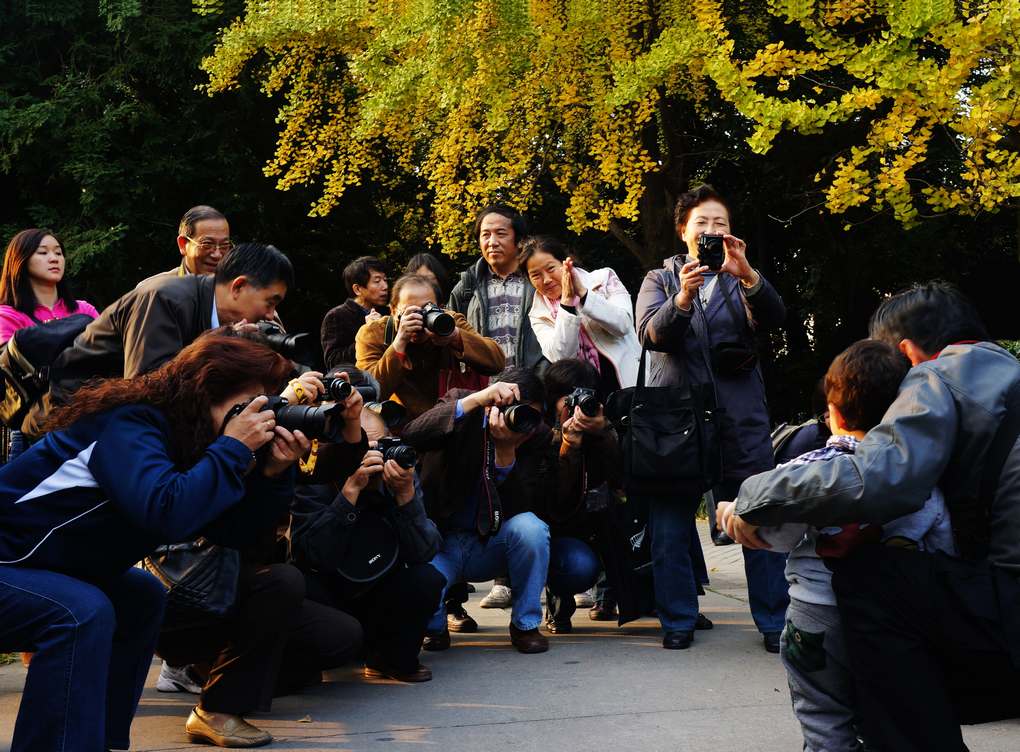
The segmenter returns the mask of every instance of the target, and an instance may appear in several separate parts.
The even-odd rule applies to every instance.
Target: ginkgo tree
[[[368,180],[383,184],[410,179],[421,185],[419,200],[432,206],[433,238],[452,254],[466,248],[466,218],[490,200],[504,200],[525,210],[539,205],[549,184],[564,195],[568,227],[613,231],[641,257],[649,250],[626,227],[669,225],[668,206],[685,184],[682,149],[676,148],[676,113],[707,117],[724,106],[749,135],[745,147],[766,154],[783,131],[812,140],[853,124],[857,142],[841,143],[815,177],[831,212],[841,213],[857,207],[892,212],[906,226],[939,211],[974,213],[994,209],[1020,198],[1020,0],[776,0],[736,4],[699,0],[249,0],[242,15],[226,25],[214,53],[204,61],[211,95],[236,85],[244,71],[253,72],[267,94],[283,96],[277,151],[265,168],[281,189],[312,183],[321,188],[310,214],[327,215],[352,186]],[[216,0],[195,0],[198,12],[217,12]]]

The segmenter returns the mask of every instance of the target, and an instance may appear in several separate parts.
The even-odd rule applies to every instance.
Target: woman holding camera
[[[651,353],[649,386],[691,384],[714,388],[721,411],[720,435],[724,473],[721,485],[714,490],[717,499],[733,499],[745,477],[773,468],[769,419],[762,376],[755,350],[754,335],[778,326],[785,316],[785,306],[775,289],[747,260],[745,242],[731,233],[729,208],[721,196],[705,184],[679,197],[675,213],[676,230],[687,247],[687,254],[666,259],[661,269],[648,272],[639,293],[636,309],[639,337]],[[701,499],[652,496],[648,498],[656,600],[666,648],[683,649],[691,645],[697,612],[697,584],[692,568],[701,550],[693,517]],[[744,549],[752,614],[768,651],[777,652],[787,602],[783,555]]]
[[[541,346],[544,357],[551,362],[569,358],[578,358],[589,362],[599,374],[601,389],[605,395],[635,384],[641,348],[635,332],[631,296],[611,268],[603,268],[589,272],[576,266],[560,242],[549,236],[533,236],[523,243],[518,260],[536,291],[529,315],[532,328]]]
[[[95,750],[128,748],[131,721],[147,675],[162,619],[164,588],[153,576],[132,566],[162,544],[205,536],[217,543],[242,547],[286,510],[293,486],[291,466],[308,448],[308,440],[275,424],[273,413],[262,411],[266,393],[280,389],[290,371],[290,364],[266,347],[243,339],[207,336],[197,340],[159,370],[133,379],[111,379],[81,389],[73,403],[52,413],[48,433],[17,461],[0,468],[0,645],[6,650],[34,650],[14,736],[13,750]],[[224,711],[212,704],[215,693],[207,693],[191,716],[201,719]],[[231,714],[231,727],[244,732],[245,721]],[[249,726],[265,744],[271,737]]]

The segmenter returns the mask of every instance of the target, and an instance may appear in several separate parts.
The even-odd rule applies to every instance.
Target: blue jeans
[[[573,595],[586,591],[594,585],[600,575],[601,565],[598,557],[588,545],[579,539],[568,537],[557,537],[552,539],[550,549],[550,560],[547,585],[547,603],[550,620],[561,622],[569,621],[576,609]]]
[[[754,550],[743,548],[744,567],[747,580],[751,614],[758,629],[762,634],[773,632],[777,633],[782,632],[785,626],[785,614],[789,604],[788,583],[785,577],[786,554],[764,550]]]
[[[431,563],[446,579],[437,611],[433,615],[426,630],[431,633],[438,633],[446,629],[445,591],[452,585],[464,581],[484,581],[509,573],[512,595],[511,623],[520,630],[534,629],[540,625],[542,616],[540,598],[549,568],[550,547],[548,526],[531,512],[514,515],[504,523],[497,534],[485,540],[472,532],[453,532],[444,534],[443,546]]]
[[[663,630],[667,632],[694,631],[698,612],[698,586],[708,583],[707,569],[695,523],[697,504],[678,501],[673,497],[654,497],[648,497],[648,534],[651,540],[652,569],[657,613]]]
[[[10,751],[93,752],[110,748],[128,749],[130,727],[150,665],[162,619],[165,592],[157,579],[136,567],[98,586],[50,571],[6,566],[0,568],[0,650],[33,652]]]

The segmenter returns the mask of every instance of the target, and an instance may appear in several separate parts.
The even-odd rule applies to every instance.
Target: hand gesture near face
[[[384,467],[383,456],[381,452],[373,448],[367,451],[357,469],[347,479],[342,489],[342,494],[349,503],[356,505],[359,495],[377,475],[383,472]]]
[[[275,434],[268,457],[263,470],[263,474],[268,477],[275,477],[303,457],[307,455],[311,448],[311,441],[300,431],[292,432],[281,426],[275,426]]]

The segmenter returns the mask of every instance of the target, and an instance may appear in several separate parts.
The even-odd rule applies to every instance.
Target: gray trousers
[[[791,599],[786,615],[786,625],[781,637],[781,657],[787,673],[794,713],[801,725],[805,752],[861,752],[863,746],[858,737],[859,720],[854,710],[854,691],[839,614],[836,607],[810,604]]]

